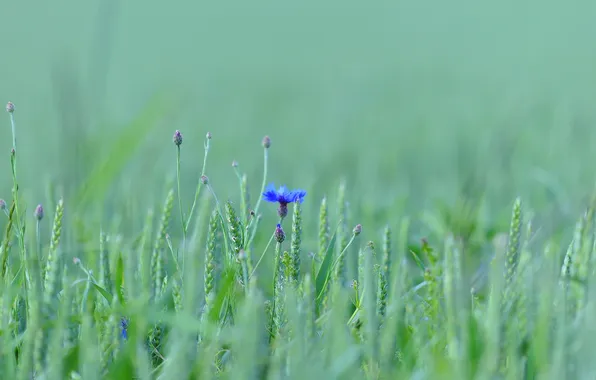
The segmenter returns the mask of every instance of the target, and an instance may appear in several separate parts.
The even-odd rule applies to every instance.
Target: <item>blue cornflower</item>
[[[121,330],[121,335],[122,339],[126,340],[128,337],[127,331],[128,325],[128,320],[124,317],[122,317],[121,320],[120,324]]]
[[[287,204],[293,202],[302,203],[306,194],[305,190],[298,189],[294,190],[290,190],[283,186],[276,190],[275,186],[273,184],[269,184],[262,195],[264,200],[270,202],[275,202],[279,203],[278,213],[281,219],[287,216],[288,211]]]

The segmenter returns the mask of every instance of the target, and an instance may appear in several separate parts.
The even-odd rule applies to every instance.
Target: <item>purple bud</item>
[[[277,226],[275,232],[275,238],[278,243],[282,243],[285,239],[285,234],[280,224],[277,224]]]
[[[265,136],[262,141],[262,144],[264,148],[268,149],[271,145],[271,140],[269,136]]]
[[[76,265],[79,265],[81,262],[79,258],[78,257],[74,257],[73,259],[73,263]]]
[[[210,140],[212,139],[212,135],[211,132],[207,132],[206,137],[206,139]]]
[[[354,228],[353,230],[353,234],[356,236],[358,236],[362,231],[362,226],[361,224],[357,224]]]
[[[182,144],[183,138],[183,137],[180,131],[178,130],[176,130],[173,137],[173,141],[176,146],[180,146]]]
[[[13,103],[12,102],[8,102],[6,106],[6,111],[9,113],[13,113],[15,109],[15,107]]]
[[[236,168],[238,167],[238,163],[235,159],[232,163],[232,167]]]
[[[6,210],[6,204],[5,200],[1,199],[0,200],[0,210]]]
[[[34,215],[35,219],[39,221],[43,219],[44,213],[44,211],[42,206],[41,204],[37,206],[34,212]]]
[[[202,177],[201,175],[201,180],[202,184],[207,185],[209,182],[209,180],[207,176],[203,175]]]

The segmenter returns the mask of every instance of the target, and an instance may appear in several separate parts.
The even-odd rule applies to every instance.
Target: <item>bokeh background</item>
[[[341,178],[346,179],[352,222],[366,221],[365,230],[376,232],[386,221],[397,224],[404,214],[424,221],[424,213],[441,203],[454,208],[462,198],[479,200],[479,220],[505,232],[513,198],[521,196],[544,228],[553,230],[575,219],[594,187],[596,96],[596,3],[527,0],[494,2],[454,1],[258,1],[244,2],[69,0],[54,2],[1,0],[0,10],[0,99],[16,103],[21,188],[30,210],[40,201],[50,207],[61,194],[87,225],[111,222],[117,215],[123,230],[139,231],[147,208],[161,205],[170,181],[175,178],[175,149],[170,138],[176,128],[183,132],[182,177],[185,204],[189,206],[199,176],[205,132],[214,134],[207,172],[220,199],[238,199],[237,180],[230,164],[235,159],[249,176],[254,201],[262,178],[262,136],[271,135],[270,181],[307,189],[306,218],[314,222],[320,199],[327,194],[333,203]],[[6,159],[0,161],[0,197],[9,198],[11,185],[8,155],[11,145],[9,117],[0,117],[0,149]],[[264,210],[267,222],[275,220],[274,206]],[[316,225],[310,222],[305,228],[315,238]]]

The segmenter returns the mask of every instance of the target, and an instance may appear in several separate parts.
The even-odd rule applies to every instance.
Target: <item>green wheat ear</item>
[[[138,254],[138,260],[137,277],[140,282],[140,294],[147,299],[151,294],[153,289],[152,274],[152,253],[150,240],[153,231],[154,215],[154,211],[150,208],[147,212],[140,242],[137,250]]]
[[[389,226],[386,225],[383,236],[383,252],[381,266],[379,272],[377,298],[377,313],[380,319],[380,323],[382,324],[386,311],[389,284],[391,261],[391,230]]]
[[[152,290],[151,295],[152,299],[158,298],[161,293],[165,276],[163,257],[163,250],[165,246],[165,238],[170,225],[174,198],[174,190],[170,190],[166,197],[162,211],[162,215],[152,253],[151,262],[151,270]]]
[[[342,181],[339,188],[338,195],[338,210],[339,226],[336,233],[337,237],[336,250],[336,259],[338,259],[333,280],[343,284],[345,280],[346,264],[346,255],[341,255],[348,243],[348,222],[347,217],[348,217],[346,197],[346,187],[345,182]]]
[[[241,284],[245,285],[242,279],[243,278],[242,271],[242,267],[238,257],[243,244],[242,229],[242,225],[230,200],[225,203],[226,218],[227,218],[231,252],[228,253],[229,257],[228,258],[231,264],[235,267],[237,279]]]
[[[219,252],[217,251],[218,247],[219,217],[216,209],[214,210],[210,218],[209,223],[205,260],[204,279],[204,292],[205,296],[206,310],[210,310],[217,288],[217,279],[219,278],[219,274],[218,270],[221,265]]]
[[[328,248],[330,239],[330,231],[328,211],[327,199],[328,198],[324,197],[321,202],[319,213],[319,244],[317,257],[318,261],[322,264],[324,260],[326,252]]]
[[[102,230],[100,233],[100,248],[99,246],[101,277],[101,284],[108,293],[113,294],[112,277],[111,279],[110,263],[108,250],[107,243],[107,235]]]
[[[51,236],[50,246],[44,272],[44,289],[54,286],[55,289],[55,282],[58,278],[52,278],[52,271],[55,270],[57,252],[60,241],[62,230],[62,222],[64,210],[64,204],[62,199],[57,203],[55,214],[52,231],[52,238]],[[53,292],[53,289],[49,290]]]
[[[521,199],[517,198],[513,206],[508,243],[505,264],[505,291],[506,297],[510,297],[512,290],[512,286],[519,261],[522,223],[522,208]]]
[[[300,257],[301,249],[302,223],[301,204],[298,202],[294,203],[292,226],[291,247],[290,255],[291,257],[291,265],[292,268],[290,280],[297,285],[300,277],[300,271],[301,261]]]

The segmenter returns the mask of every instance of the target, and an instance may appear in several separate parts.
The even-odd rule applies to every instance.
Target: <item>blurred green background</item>
[[[307,189],[306,218],[313,220],[321,197],[327,193],[333,200],[341,177],[346,179],[353,223],[366,219],[371,232],[408,214],[416,217],[440,200],[454,206],[459,197],[483,198],[481,218],[506,230],[513,198],[520,194],[549,229],[573,219],[593,189],[595,146],[596,45],[595,2],[522,1],[479,2],[467,1],[310,1],[226,2],[113,0],[44,2],[4,1],[0,2],[0,99],[16,103],[21,185],[31,212],[36,203],[51,203],[48,187],[66,196],[66,204],[81,201],[80,214],[90,222],[111,221],[115,214],[130,222],[125,227],[138,232],[147,208],[162,204],[168,181],[175,177],[175,149],[170,138],[176,128],[184,133],[182,160],[184,203],[189,206],[199,176],[205,132],[214,133],[207,172],[220,199],[238,199],[237,181],[230,164],[235,158],[249,175],[253,200],[261,183],[262,163],[261,139],[266,133],[272,137],[270,181]],[[0,197],[9,198],[11,184],[8,155],[11,143],[9,117],[0,118],[0,150],[7,159],[0,161]],[[269,222],[275,220],[275,207],[263,209]],[[314,232],[317,225],[310,223],[306,232]]]

